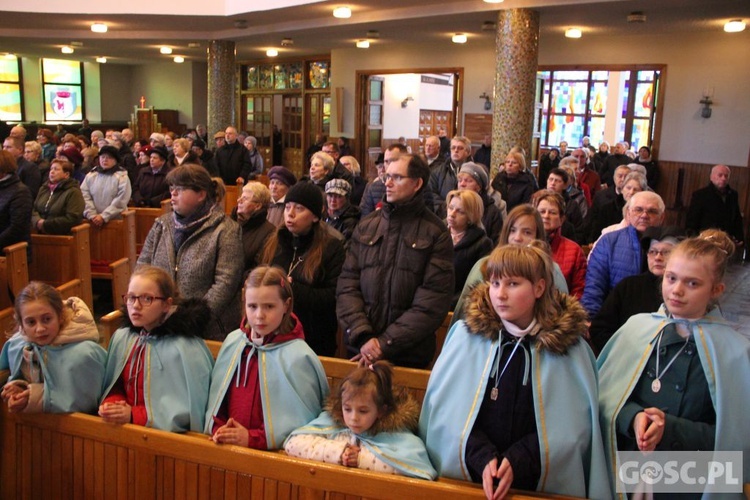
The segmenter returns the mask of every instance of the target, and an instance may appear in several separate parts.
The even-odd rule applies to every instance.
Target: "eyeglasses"
[[[650,217],[655,217],[661,215],[661,211],[654,208],[646,209],[642,207],[636,206],[629,209],[634,215],[639,216],[646,214]]]
[[[191,188],[187,186],[180,186],[170,185],[169,187],[169,191],[172,192],[181,193]]]
[[[142,306],[147,307],[151,305],[154,300],[166,300],[166,297],[160,297],[149,295],[142,295],[126,294],[121,297],[129,305],[133,306],[137,300]]]
[[[651,257],[661,256],[665,258],[669,256],[672,250],[671,249],[667,250],[663,250],[650,249],[647,253],[648,256]]]
[[[399,183],[403,180],[407,178],[411,178],[411,177],[398,174],[386,174],[385,177],[385,182],[392,181],[395,183]]]

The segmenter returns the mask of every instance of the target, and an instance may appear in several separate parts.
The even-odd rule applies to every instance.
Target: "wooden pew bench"
[[[81,280],[81,291],[79,296],[93,312],[93,298],[91,280],[90,233],[90,226],[87,222],[72,228],[70,236],[54,235],[32,234],[32,261],[29,267],[29,275],[31,280],[41,281],[57,287],[74,280]]]
[[[232,211],[236,207],[238,203],[238,199],[241,193],[242,187],[237,185],[225,185],[226,192],[224,202],[224,207],[226,215],[231,215]]]
[[[122,306],[122,295],[127,292],[128,283],[136,263],[136,247],[135,210],[129,209],[122,213],[122,219],[110,221],[100,228],[91,226],[90,251],[92,263],[106,263],[106,266],[97,266],[92,271],[91,276],[95,279],[104,279],[112,282],[112,297],[114,308]]]
[[[147,237],[156,219],[162,215],[171,211],[171,201],[168,199],[162,202],[160,208],[146,208],[142,207],[132,208],[135,213],[135,230],[136,254],[139,255]]]
[[[22,242],[4,248],[2,256],[0,256],[0,309],[12,307],[16,296],[29,282],[29,274],[27,254],[28,243]]]

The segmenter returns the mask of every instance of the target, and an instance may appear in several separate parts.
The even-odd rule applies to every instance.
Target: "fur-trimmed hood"
[[[415,433],[417,432],[420,412],[420,407],[416,400],[411,396],[406,389],[394,387],[394,395],[395,407],[385,415],[379,418],[368,432],[370,435],[375,435],[381,432],[400,432],[409,431]],[[343,416],[341,396],[339,391],[332,392],[327,401],[324,409],[329,412],[335,423],[341,427],[345,427]]]
[[[169,311],[168,316],[164,322],[149,334],[155,337],[178,336],[204,338],[209,328],[209,324],[211,320],[211,311],[205,300],[194,298],[180,301]],[[130,320],[126,307],[123,305],[123,311],[125,315],[124,325],[133,330],[139,330],[139,328],[134,326]]]
[[[547,324],[540,321],[540,328],[532,340],[533,344],[539,349],[544,349],[555,354],[565,354],[569,348],[578,342],[586,328],[587,315],[584,309],[574,297],[554,291],[556,304],[557,316]],[[465,302],[464,311],[464,320],[470,333],[483,336],[491,340],[497,340],[503,327],[501,320],[492,306],[489,295],[489,284],[483,281],[473,289]]]

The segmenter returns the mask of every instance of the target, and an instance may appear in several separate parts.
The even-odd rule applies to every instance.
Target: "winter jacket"
[[[633,161],[626,155],[622,154],[609,154],[603,162],[601,171],[599,172],[602,183],[606,183],[609,187],[614,185],[614,173],[618,166],[627,165]]]
[[[650,157],[646,160],[642,160],[638,156],[634,162],[645,167],[646,171],[647,183],[650,188],[655,191],[658,185],[660,175],[657,162]]]
[[[743,219],[740,210],[737,191],[728,186],[724,195],[711,183],[706,187],[695,191],[692,196],[686,219],[686,228],[697,233],[708,228],[717,228],[727,232],[730,236],[739,241],[744,241]]]
[[[379,177],[370,182],[366,186],[361,200],[359,206],[361,213],[361,217],[363,218],[377,209],[379,204],[384,203],[383,199],[386,192],[386,188],[384,183]]]
[[[116,166],[107,170],[103,170],[99,167],[87,174],[81,186],[81,190],[85,202],[84,217],[90,219],[97,215],[101,215],[106,223],[110,220],[121,218],[121,213],[126,209],[131,196],[131,186],[127,171],[120,167]]]
[[[237,179],[244,172],[248,171],[250,167],[249,152],[244,146],[237,141],[233,143],[227,143],[216,151],[214,159],[217,171],[226,185],[236,185]]]
[[[359,175],[354,175],[353,180],[352,191],[350,195],[350,200],[351,204],[358,207],[363,197],[364,192],[367,184],[367,181]]]
[[[248,165],[241,173],[241,177],[246,180],[252,179],[263,173],[264,167],[263,157],[257,149],[252,150],[254,151],[248,153]]]
[[[642,263],[641,250],[638,233],[634,227],[630,226],[623,229],[606,234],[601,237],[589,256],[584,293],[581,299],[581,303],[592,318],[597,314],[608,294],[620,281],[626,277],[640,274]]]
[[[580,246],[575,242],[562,236],[559,228],[550,235],[549,239],[553,260],[559,265],[568,286],[569,293],[579,299],[583,296],[587,266],[587,261]]]
[[[444,223],[426,207],[422,194],[418,193],[412,200],[400,205],[384,203],[383,208],[361,220],[353,235],[336,292],[336,311],[350,351],[355,354],[363,344],[372,338],[378,338],[384,358],[398,365],[424,368],[433,358],[436,343],[434,334],[448,312],[454,286],[453,247],[450,235]]]
[[[361,213],[359,207],[347,202],[346,206],[339,215],[329,214],[325,220],[328,225],[342,234],[346,242],[348,242],[352,235],[356,226],[360,219]]]
[[[166,181],[166,177],[170,170],[169,165],[165,164],[155,173],[149,165],[142,167],[139,172],[132,193],[132,200],[135,206],[142,207],[160,208],[162,200],[170,198],[169,187]]]
[[[31,193],[32,200],[36,198],[42,181],[41,172],[37,164],[27,161],[22,156],[16,159],[17,167],[16,174],[21,181],[28,187]]]
[[[476,226],[468,226],[463,237],[454,247],[454,255],[455,283],[453,295],[451,303],[451,309],[454,309],[462,291],[467,278],[472,268],[477,261],[491,252],[494,246],[493,242],[487,235],[484,229]]]
[[[460,170],[460,165],[455,167],[449,159],[448,161],[439,163],[435,162],[432,167],[429,182],[429,188],[433,194],[434,210],[436,214],[441,217],[445,217],[446,207],[446,198],[449,192],[456,189],[458,184],[457,174]]]
[[[179,166],[187,164],[194,164],[203,165],[200,159],[192,150],[187,152],[182,162],[179,162],[173,152],[171,152],[165,166],[169,168],[173,168]]]
[[[30,242],[32,207],[32,199],[28,187],[22,183],[16,174],[11,174],[0,180],[0,249],[24,241],[29,243],[26,255],[30,256],[31,246]]]
[[[484,211],[482,219],[482,224],[487,235],[494,245],[498,243],[500,234],[501,233],[504,221],[504,217],[498,206],[495,202],[494,198],[486,193],[482,193],[481,195],[484,206]]]
[[[213,315],[213,320],[204,338],[220,340],[239,326],[241,317],[240,292],[243,266],[240,227],[225,214],[221,208],[214,207],[209,218],[187,238],[175,255],[174,237],[175,225],[174,213],[165,214],[157,219],[149,232],[138,260],[138,264],[147,264],[162,268],[175,280],[182,297],[187,298],[202,298],[206,300]]]
[[[59,182],[54,191],[50,191],[50,187],[48,183],[43,184],[34,203],[32,218],[32,227],[36,228],[39,220],[44,219],[41,233],[55,235],[69,235],[73,226],[82,223],[85,204],[80,187],[75,179],[71,177]]]
[[[294,310],[304,329],[306,342],[318,355],[331,356],[335,355],[337,326],[336,315],[336,285],[345,259],[344,240],[340,233],[331,229],[325,222],[320,222],[329,235],[326,240],[321,262],[311,282],[303,276],[304,259],[313,242],[314,231],[296,238],[284,225],[277,230],[278,244],[274,258],[270,264],[281,268],[291,276],[294,301]]]
[[[531,195],[535,192],[535,181],[532,175],[527,172],[521,172],[514,178],[509,178],[505,171],[501,171],[496,176],[492,182],[492,188],[501,193],[502,199],[506,201],[508,213],[518,205],[530,202]]]
[[[267,220],[267,209],[262,209],[253,213],[249,218],[243,221],[238,220],[237,211],[236,206],[232,212],[231,218],[241,226],[241,231],[242,245],[244,257],[244,269],[243,276],[247,276],[247,274],[259,264],[264,246],[268,238],[276,231],[276,227]]]

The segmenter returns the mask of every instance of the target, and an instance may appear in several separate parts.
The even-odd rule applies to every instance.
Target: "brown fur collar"
[[[379,418],[368,432],[373,435],[383,432],[402,432],[406,431],[417,432],[420,412],[420,407],[416,400],[404,389],[399,387],[394,386],[394,393],[395,407]],[[329,397],[325,408],[330,414],[333,420],[339,425],[345,427],[344,423],[341,398],[339,391],[333,391]]]
[[[574,297],[555,291],[555,310],[554,318],[550,321],[541,323],[541,329],[534,337],[533,341],[538,349],[544,349],[555,354],[565,354],[568,348],[578,342],[586,328],[587,315],[584,309]],[[491,340],[498,339],[499,333],[503,326],[491,303],[488,292],[489,284],[484,282],[477,285],[472,291],[465,303],[465,322],[471,334],[483,336]]]

